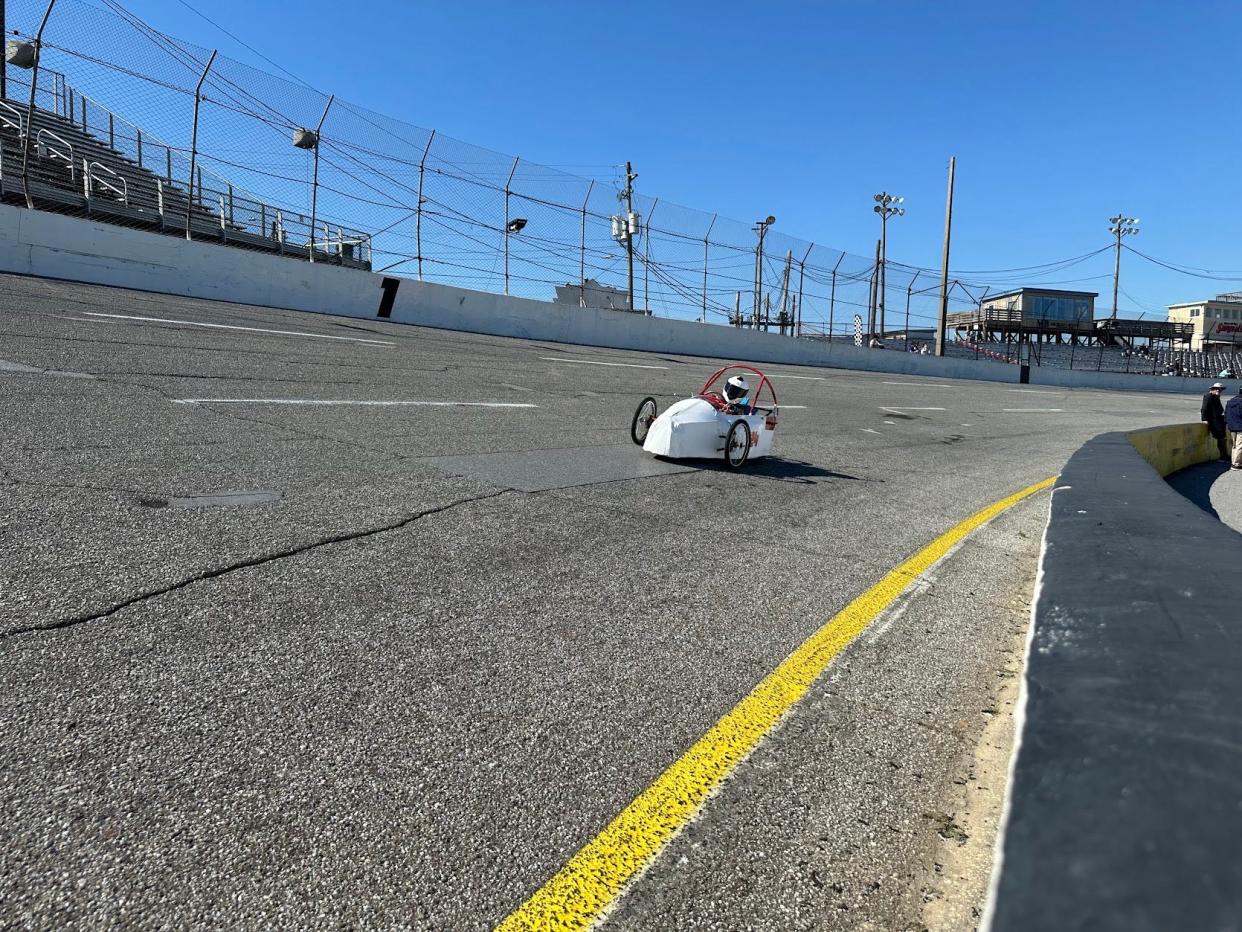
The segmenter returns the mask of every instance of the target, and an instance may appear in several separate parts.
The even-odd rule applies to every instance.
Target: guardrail
[[[1039,930],[1233,929],[1242,913],[1242,818],[1237,776],[1242,768],[1242,623],[1232,572],[1242,560],[1242,537],[1169,487],[1162,475],[1218,456],[1203,424],[1183,424],[1143,431],[1104,434],[1087,443],[1069,460],[1054,491],[1041,566],[1024,689],[1025,712],[1000,848],[999,870],[983,928],[996,932]]]

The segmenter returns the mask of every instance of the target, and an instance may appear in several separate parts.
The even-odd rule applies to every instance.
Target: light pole
[[[1113,301],[1111,320],[1117,320],[1120,259],[1122,243],[1122,236],[1127,235],[1136,235],[1139,231],[1138,224],[1140,219],[1117,215],[1110,218],[1110,231],[1116,238]]]
[[[776,222],[775,216],[769,215],[764,219],[756,221],[753,229],[758,235],[756,250],[756,258],[754,288],[753,326],[758,329],[761,311],[762,266],[764,241],[768,228]]]
[[[885,331],[885,298],[886,276],[885,272],[886,258],[886,226],[889,216],[902,216],[905,212],[904,208],[897,206],[904,202],[905,198],[882,192],[874,196],[875,203],[874,212],[880,215],[882,227],[878,288],[878,321],[881,340]]]

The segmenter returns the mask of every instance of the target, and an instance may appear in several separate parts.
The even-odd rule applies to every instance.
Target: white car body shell
[[[740,414],[729,414],[716,409],[710,402],[698,397],[693,397],[674,404],[658,416],[651,425],[643,446],[644,451],[661,457],[715,459],[723,456],[726,435],[732,424],[739,420],[745,421],[750,428],[752,442],[749,458],[766,456],[771,452],[775,428],[768,427],[766,413]]]

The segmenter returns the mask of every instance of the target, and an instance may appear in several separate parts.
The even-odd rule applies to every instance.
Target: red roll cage
[[[759,377],[758,385],[753,389],[751,410],[770,412],[777,407],[778,401],[773,385],[764,373],[754,367],[738,364],[722,367],[710,376],[695,396],[708,402],[719,410],[723,410],[727,405],[719,391],[714,390],[712,386],[733,370],[740,370],[751,373]],[[759,405],[762,390],[766,387],[773,401],[770,406]]]

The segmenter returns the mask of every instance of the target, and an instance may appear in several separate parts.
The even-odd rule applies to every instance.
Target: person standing
[[[1216,381],[1203,396],[1201,404],[1201,419],[1206,425],[1211,436],[1216,439],[1220,460],[1230,460],[1229,452],[1226,443],[1226,432],[1225,413],[1221,400],[1221,395],[1225,387],[1222,383]]]
[[[1242,470],[1242,386],[1239,386],[1239,393],[1229,400],[1225,408],[1225,415],[1226,425],[1232,433],[1232,461],[1231,468],[1235,470]]]

